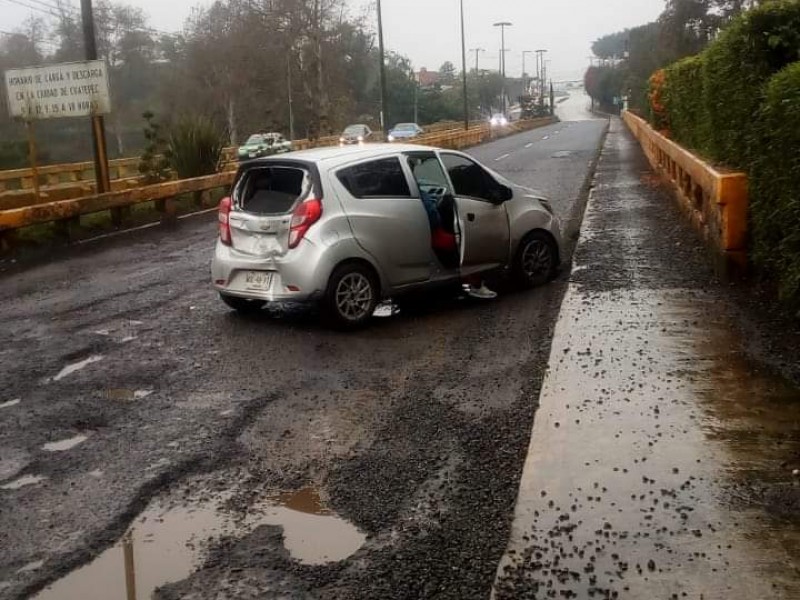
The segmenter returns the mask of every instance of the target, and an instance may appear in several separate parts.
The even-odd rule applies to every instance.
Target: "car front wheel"
[[[331,277],[326,292],[323,307],[328,318],[334,326],[350,329],[360,327],[367,323],[372,316],[379,300],[379,291],[375,276],[368,267],[356,263],[343,265],[336,269]]]
[[[519,285],[525,288],[531,288],[546,283],[555,277],[558,267],[558,250],[554,241],[547,233],[540,231],[535,231],[528,234],[520,244],[515,261],[514,270],[514,278]]]

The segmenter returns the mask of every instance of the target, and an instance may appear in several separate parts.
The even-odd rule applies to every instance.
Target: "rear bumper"
[[[240,252],[217,241],[211,268],[212,282],[214,289],[223,294],[237,297],[275,302],[312,302],[322,296],[330,274],[326,269],[319,249],[305,239],[298,248],[279,258],[251,256]],[[266,272],[271,276],[269,284],[265,289],[255,289],[246,283],[246,274],[252,271]]]

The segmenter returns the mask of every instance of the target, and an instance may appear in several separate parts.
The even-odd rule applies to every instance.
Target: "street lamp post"
[[[380,64],[379,73],[380,78],[381,110],[380,119],[382,134],[386,135],[389,117],[388,110],[388,104],[386,83],[384,45],[382,19],[381,0],[377,0],[377,17],[378,23],[379,45]]]
[[[496,27],[500,27],[501,31],[501,55],[500,59],[502,83],[502,95],[501,99],[502,113],[506,115],[506,83],[505,60],[505,54],[506,50],[505,45],[505,28],[513,26],[512,22],[498,22],[493,24]]]
[[[463,95],[463,110],[464,126],[465,130],[469,130],[469,116],[468,93],[467,79],[466,58],[465,30],[464,11],[464,0],[460,0],[461,35],[462,55],[462,73]]]

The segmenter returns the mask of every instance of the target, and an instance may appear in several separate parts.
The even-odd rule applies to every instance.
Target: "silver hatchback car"
[[[229,197],[222,199],[219,210],[219,237],[211,267],[214,286],[227,306],[242,312],[258,310],[268,302],[318,302],[335,325],[350,327],[367,323],[382,298],[398,298],[428,287],[459,282],[495,271],[506,271],[523,287],[539,285],[553,279],[560,262],[561,227],[548,202],[532,190],[514,184],[460,152],[413,145],[382,145],[311,149],[242,163]]]

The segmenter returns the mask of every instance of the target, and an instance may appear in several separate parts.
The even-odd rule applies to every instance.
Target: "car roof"
[[[269,157],[252,162],[289,161],[293,159],[315,163],[325,168],[334,168],[340,165],[363,159],[378,158],[389,156],[404,152],[419,151],[429,151],[438,150],[438,148],[414,144],[366,144],[358,146],[339,146],[315,148],[283,154],[278,157]]]

